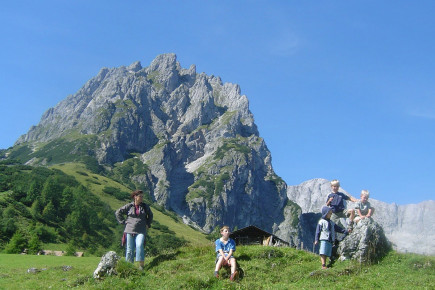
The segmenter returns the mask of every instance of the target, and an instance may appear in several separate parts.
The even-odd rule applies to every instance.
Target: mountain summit
[[[224,224],[240,228],[251,224],[273,233],[292,244],[297,244],[300,207],[287,198],[285,182],[274,173],[271,163],[271,155],[264,141],[259,135],[246,96],[242,95],[238,85],[224,82],[218,77],[197,73],[194,64],[188,69],[181,68],[175,54],[164,54],[156,57],[148,67],[143,67],[139,62],[116,68],[104,68],[78,91],[44,113],[39,124],[18,139],[9,156],[31,164],[40,165],[92,159],[109,172],[124,169],[129,180],[149,193],[153,200],[183,217],[185,222],[207,233]],[[126,169],[128,161],[135,165]]]

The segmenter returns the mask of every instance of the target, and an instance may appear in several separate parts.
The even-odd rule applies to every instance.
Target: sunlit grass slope
[[[0,254],[0,289],[63,289],[73,287],[84,289],[312,289],[316,288],[331,289],[375,289],[435,289],[435,257],[431,257],[409,254],[400,254],[392,252],[380,262],[373,265],[362,265],[353,261],[336,262],[332,268],[321,270],[318,255],[290,248],[280,248],[257,246],[241,246],[237,248],[236,256],[244,274],[237,282],[230,282],[226,270],[220,270],[221,277],[217,279],[213,276],[215,254],[212,246],[184,247],[183,248],[145,259],[145,271],[139,272],[136,267],[124,262],[119,262],[118,275],[98,280],[93,280],[92,275],[98,264],[100,259],[96,257],[85,257],[81,258],[71,257],[10,255]],[[26,273],[31,266],[42,271],[34,274]],[[72,266],[69,271],[65,271],[66,266]]]
[[[84,165],[80,163],[66,163],[53,166],[51,167],[61,170],[65,173],[73,176],[81,183],[90,188],[92,192],[101,198],[101,200],[109,204],[114,211],[126,203],[118,200],[112,196],[103,192],[105,186],[117,188],[121,191],[130,192],[133,190],[109,178],[88,171]],[[163,213],[157,208],[153,207],[152,210],[154,215],[154,219],[161,224],[166,226],[171,230],[176,233],[176,236],[181,237],[188,241],[192,245],[206,245],[210,244],[210,241],[206,239],[205,235],[200,232],[195,230],[181,222],[168,215]],[[150,233],[152,236],[153,232],[151,229]]]

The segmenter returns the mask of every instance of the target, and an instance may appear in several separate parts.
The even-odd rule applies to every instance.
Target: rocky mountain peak
[[[27,152],[21,158],[31,164],[47,164],[92,158],[113,171],[131,160],[142,163],[135,169],[130,168],[130,181],[149,192],[154,201],[184,217],[185,222],[206,232],[212,231],[216,226],[224,224],[240,227],[254,225],[277,235],[287,241],[297,243],[299,206],[287,200],[285,182],[274,173],[271,163],[271,156],[263,139],[259,137],[247,97],[241,94],[241,89],[237,84],[225,83],[218,77],[197,72],[194,64],[187,69],[181,67],[174,53],[158,55],[148,67],[143,67],[139,62],[115,68],[104,68],[73,95],[69,96],[44,114],[39,124],[33,127],[15,143],[15,148],[25,148],[18,152]],[[64,152],[58,154],[57,149],[61,147]]]
[[[127,67],[127,70],[134,72],[137,72],[142,69],[142,67],[140,61],[137,61],[133,63]]]

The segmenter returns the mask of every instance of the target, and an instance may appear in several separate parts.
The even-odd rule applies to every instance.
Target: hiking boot
[[[216,278],[220,278],[219,277],[218,271],[214,271],[214,275]]]
[[[235,272],[231,274],[230,279],[231,281],[235,281],[237,279],[238,275],[238,271],[236,270]]]

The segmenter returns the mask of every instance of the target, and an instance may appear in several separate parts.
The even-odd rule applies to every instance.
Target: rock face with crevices
[[[175,211],[187,223],[207,233],[224,224],[240,228],[253,225],[270,232],[293,244],[298,244],[299,206],[287,199],[285,182],[275,174],[271,164],[271,155],[264,141],[259,135],[248,101],[237,84],[225,83],[218,77],[197,72],[193,64],[187,69],[181,67],[175,54],[164,54],[156,57],[147,68],[138,62],[117,68],[104,68],[78,91],[44,113],[39,124],[31,128],[28,133],[20,137],[9,156],[17,155],[29,164],[44,165],[92,158],[109,171],[123,172],[136,185],[146,190],[154,201],[168,209]]]
[[[354,227],[352,232],[343,239],[339,244],[337,251],[337,253],[342,260],[347,259],[353,259],[359,261],[359,262],[370,263],[377,261],[384,257],[391,249],[391,244],[386,237],[382,228],[378,223],[371,219],[363,219]]]

